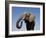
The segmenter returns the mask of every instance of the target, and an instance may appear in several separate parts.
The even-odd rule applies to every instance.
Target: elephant
[[[22,20],[24,20],[26,24],[26,29],[29,30],[34,30],[35,22],[35,17],[32,13],[28,12],[29,13],[25,12],[27,13],[21,15],[21,18],[20,16],[16,23],[16,26],[19,30],[22,26],[23,21],[22,21],[21,20]],[[19,22],[21,21],[21,24],[20,25],[19,27]]]

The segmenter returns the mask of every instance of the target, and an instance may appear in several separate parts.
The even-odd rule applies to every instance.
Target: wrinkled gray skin
[[[19,27],[19,23],[22,19],[23,20],[25,21],[27,30],[34,30],[34,26],[35,24],[34,19],[35,21],[35,16],[34,15],[30,13],[26,13],[26,14],[21,15],[21,18],[20,16],[16,23],[16,26],[19,30],[22,26],[22,21],[20,26]]]

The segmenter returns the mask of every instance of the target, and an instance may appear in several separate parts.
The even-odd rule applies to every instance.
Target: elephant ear
[[[35,17],[32,13],[29,18],[29,22],[31,22],[35,20]]]

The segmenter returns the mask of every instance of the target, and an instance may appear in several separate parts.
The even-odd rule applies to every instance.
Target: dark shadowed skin
[[[34,21],[30,22],[26,20],[25,21],[27,30],[34,30],[35,22]]]
[[[34,30],[35,23],[34,19],[34,15],[33,15],[29,13],[25,13],[27,14],[24,14],[18,19],[16,23],[16,26],[19,30],[22,26],[22,21],[20,26],[19,27],[19,22],[22,20],[24,20],[26,24],[26,29],[29,30]]]

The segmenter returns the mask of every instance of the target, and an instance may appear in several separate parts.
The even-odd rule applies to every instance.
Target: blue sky
[[[25,12],[32,12],[35,16],[35,26],[34,30],[39,30],[40,28],[40,8],[36,8],[28,7],[12,7],[12,30],[15,31],[26,31],[26,25],[23,20],[23,24],[21,29],[17,29],[16,26],[16,22],[17,20],[21,15],[22,14]]]

